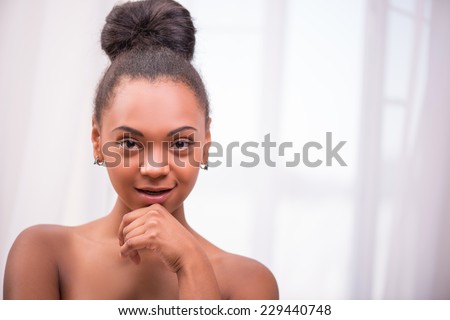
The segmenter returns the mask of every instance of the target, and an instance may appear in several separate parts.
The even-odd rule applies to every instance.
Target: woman
[[[192,229],[186,221],[183,203],[193,188],[200,168],[207,169],[210,123],[208,98],[201,78],[191,63],[195,44],[195,30],[189,12],[176,2],[169,0],[152,0],[127,3],[114,7],[108,16],[101,37],[102,47],[112,61],[98,85],[92,122],[92,139],[95,163],[106,167],[112,184],[118,195],[115,205],[109,214],[98,220],[76,227],[41,225],[29,228],[19,235],[10,251],[5,273],[4,299],[278,299],[278,290],[276,281],[268,269],[254,260],[225,252],[209,242]]]

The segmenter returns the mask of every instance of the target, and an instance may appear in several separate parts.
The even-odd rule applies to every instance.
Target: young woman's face
[[[102,113],[102,122],[98,146],[101,147],[100,154],[105,161],[112,184],[122,202],[130,211],[157,203],[162,204],[169,212],[173,212],[180,207],[193,188],[199,172],[199,163],[207,161],[207,147],[210,141],[209,124],[205,125],[205,116],[193,91],[186,85],[167,80],[163,80],[151,82],[144,79],[122,80],[115,90],[111,105]]]

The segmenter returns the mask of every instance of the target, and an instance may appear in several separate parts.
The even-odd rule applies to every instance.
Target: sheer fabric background
[[[191,225],[212,242],[226,250],[255,258],[269,266],[278,280],[282,299],[450,299],[450,225],[450,81],[450,2],[445,0],[230,0],[186,0],[181,2],[192,12],[198,31],[195,64],[202,74],[211,98],[213,139],[225,147],[232,142],[259,142],[260,164],[253,168],[240,167],[240,162],[252,160],[235,149],[230,167],[222,157],[222,165],[201,173],[196,187],[186,202],[186,213]],[[101,217],[111,210],[115,195],[104,168],[94,166],[90,137],[92,103],[96,85],[108,61],[100,49],[99,36],[104,19],[116,1],[10,1],[0,3],[0,121],[3,139],[0,161],[0,268],[3,272],[9,249],[17,234],[28,226],[41,223],[76,225]],[[312,161],[325,158],[326,132],[332,132],[334,146],[340,141],[347,141],[339,153],[347,165],[308,167],[301,163],[294,168],[285,164],[309,141],[321,142],[325,149],[310,151]],[[266,166],[261,142],[268,133],[273,141],[294,143],[284,156],[271,152],[277,167]]]

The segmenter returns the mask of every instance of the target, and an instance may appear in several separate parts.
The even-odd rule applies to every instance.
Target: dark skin
[[[194,93],[185,85],[168,80],[150,81],[142,79],[131,80],[124,78],[116,88],[110,105],[103,111],[101,125],[93,119],[92,137],[94,156],[105,161],[110,179],[118,195],[115,205],[107,216],[81,226],[69,227],[50,225],[40,225],[29,228],[18,236],[9,254],[4,281],[4,299],[278,299],[278,290],[276,280],[268,269],[257,261],[223,251],[205,239],[189,226],[185,217],[183,203],[195,185],[199,170],[199,163],[207,161],[210,134],[209,125]],[[171,188],[170,195],[161,201],[150,201],[137,190],[148,187]],[[120,158],[120,165],[113,162]],[[153,142],[151,148],[146,142]]]

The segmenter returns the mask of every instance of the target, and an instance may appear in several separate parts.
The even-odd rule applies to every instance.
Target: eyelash
[[[177,140],[170,143],[170,148],[174,148],[177,151],[182,151],[188,149],[194,142],[190,140],[186,139],[179,139],[181,140]],[[178,143],[184,143],[184,147],[178,147],[177,149],[176,144]]]
[[[177,151],[182,151],[187,149],[194,143],[192,140],[186,139],[182,139],[171,142],[169,146],[171,149],[175,149]],[[117,145],[126,150],[134,150],[141,149],[140,143],[134,140],[130,139],[125,139],[118,142],[117,141]],[[131,147],[131,148],[125,146],[126,143],[132,143],[138,146],[138,148],[136,149]],[[184,143],[184,146],[180,147],[176,147],[176,143],[177,145],[179,143]]]
[[[135,150],[137,149],[130,148],[124,146],[125,143],[129,143],[130,142],[136,144],[134,145],[139,145],[139,143],[138,142],[131,139],[125,139],[123,140],[122,140],[118,142],[117,141],[117,145],[118,145],[122,148],[126,150]],[[138,149],[141,149],[140,146]]]

